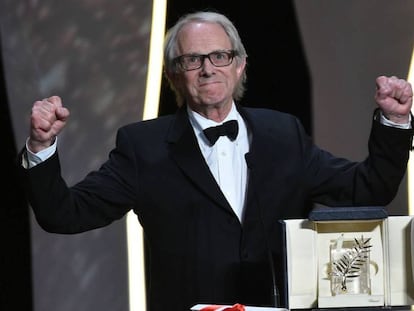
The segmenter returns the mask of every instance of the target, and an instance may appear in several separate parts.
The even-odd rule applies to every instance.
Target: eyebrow
[[[195,52],[185,53],[178,56],[178,57],[183,56],[193,56],[202,55],[206,55],[217,52],[230,52],[233,50],[231,49],[216,49],[218,50],[214,50],[207,53],[199,53]]]

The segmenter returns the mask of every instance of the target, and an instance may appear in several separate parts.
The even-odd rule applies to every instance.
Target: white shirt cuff
[[[49,147],[37,153],[34,153],[29,150],[27,142],[28,142],[28,138],[26,141],[26,153],[24,157],[23,158],[23,164],[22,162],[23,167],[27,168],[31,168],[46,160],[52,156],[56,151],[57,147],[57,138],[56,138],[53,144]]]
[[[402,124],[393,122],[386,118],[381,112],[380,116],[380,120],[381,124],[388,126],[394,127],[402,129],[411,129],[411,113],[409,117],[409,121],[408,123],[404,123]]]

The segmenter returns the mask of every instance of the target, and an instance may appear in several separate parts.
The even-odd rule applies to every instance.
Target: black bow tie
[[[213,146],[220,136],[228,136],[228,138],[232,141],[236,139],[238,132],[238,122],[235,120],[231,120],[222,124],[222,125],[210,127],[203,130],[204,134],[210,142]]]

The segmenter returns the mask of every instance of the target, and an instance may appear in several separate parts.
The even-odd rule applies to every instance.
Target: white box
[[[414,282],[413,265],[414,221],[412,216],[390,216],[383,219],[319,220],[315,221],[300,219],[287,220],[283,221],[286,239],[287,299],[289,309],[328,308],[355,307],[377,307],[406,306],[414,304]],[[334,295],[331,290],[330,263],[330,244],[339,238],[348,241],[361,238],[370,240],[370,263],[369,267],[370,277],[370,292],[365,294],[342,294]]]

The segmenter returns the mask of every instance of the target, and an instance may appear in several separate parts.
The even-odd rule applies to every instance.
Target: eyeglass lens
[[[207,57],[214,66],[221,67],[230,65],[233,59],[234,55],[234,51],[216,51],[208,54],[201,54],[183,55],[177,58],[177,60],[181,66],[185,70],[194,70],[200,68],[204,62]]]

